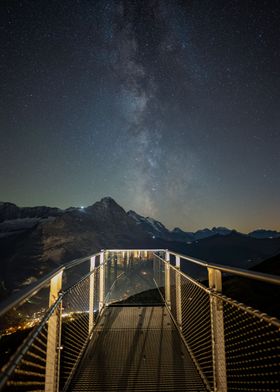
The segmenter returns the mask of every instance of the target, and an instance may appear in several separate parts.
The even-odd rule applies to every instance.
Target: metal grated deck
[[[70,386],[69,391],[137,391],[205,391],[206,389],[199,376],[192,361],[168,312],[165,307],[108,307],[105,311],[97,326],[91,342],[79,369]]]

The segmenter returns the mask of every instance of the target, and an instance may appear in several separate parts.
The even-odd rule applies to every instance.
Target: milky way
[[[260,226],[279,229],[280,157],[279,104],[280,104],[279,2],[253,1],[117,1],[26,1],[1,1],[1,80],[0,125],[1,133],[0,156],[0,199],[23,205],[47,204],[62,207],[91,204],[102,196],[110,195],[125,208],[158,218],[169,227],[179,226],[190,230],[207,226],[223,225],[246,231]]]

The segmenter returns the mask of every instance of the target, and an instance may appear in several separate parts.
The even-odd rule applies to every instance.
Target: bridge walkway
[[[69,387],[68,391],[176,391],[205,391],[206,389],[183,343],[179,333],[170,316],[165,306],[108,306],[96,326],[95,332],[78,370]]]

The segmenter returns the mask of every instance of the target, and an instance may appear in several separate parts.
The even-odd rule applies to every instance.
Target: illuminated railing
[[[163,302],[169,311],[207,389],[211,391],[233,391],[237,390],[264,391],[280,391],[280,321],[227,297],[222,294],[222,273],[244,277],[272,284],[280,285],[280,277],[208,263],[166,250],[121,250],[117,249],[103,251],[82,259],[75,260],[38,282],[21,296],[2,307],[1,314],[2,341],[15,336],[16,351],[4,360],[0,378],[0,390],[11,391],[66,391],[90,340],[95,332],[94,327],[106,306],[134,296],[144,290],[159,290]],[[207,273],[207,283],[199,281],[181,271],[184,261],[196,265]],[[127,283],[132,273],[140,274],[143,284],[138,287],[128,287]],[[21,328],[15,326],[21,321]],[[39,310],[35,305],[40,302]]]

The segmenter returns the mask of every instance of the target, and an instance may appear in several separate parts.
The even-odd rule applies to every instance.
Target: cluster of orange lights
[[[33,318],[35,319],[25,321],[22,323],[18,325],[14,326],[12,326],[4,330],[1,334],[3,336],[14,334],[14,333],[28,329],[29,329],[35,326],[39,323],[40,319],[41,318]]]

